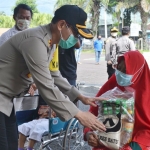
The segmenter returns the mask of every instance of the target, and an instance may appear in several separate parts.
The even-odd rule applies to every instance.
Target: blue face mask
[[[79,38],[75,38],[73,34],[70,34],[70,35],[67,40],[64,40],[62,36],[61,31],[60,32],[61,38],[59,42],[59,46],[63,48],[64,49],[68,49],[72,47],[77,43],[78,39]],[[68,30],[69,30],[69,29],[68,28]]]
[[[144,66],[145,62],[144,63],[140,69],[133,75],[131,75],[123,73],[120,71],[116,69],[115,74],[118,85],[123,86],[131,86],[129,85],[134,84],[135,79],[136,80],[142,70]],[[133,78],[135,74],[137,74],[138,73],[137,77],[134,79],[134,81],[132,81]]]
[[[134,75],[131,75],[125,74],[116,69],[115,74],[118,85],[123,86],[128,86],[132,84],[132,81],[131,83],[133,76]]]

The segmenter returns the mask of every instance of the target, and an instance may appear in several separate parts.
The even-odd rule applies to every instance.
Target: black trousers
[[[76,87],[76,80],[71,79],[73,80],[69,79],[67,79],[70,84],[71,85],[72,85]]]
[[[6,116],[4,113],[0,112],[0,150],[18,150],[18,135],[17,128],[16,119],[15,115],[14,108],[13,108],[12,112],[10,116],[11,117]]]
[[[113,69],[112,64],[107,64],[107,67],[108,79],[115,73],[115,69]]]

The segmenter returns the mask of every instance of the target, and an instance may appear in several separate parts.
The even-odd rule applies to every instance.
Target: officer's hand
[[[77,97],[79,98],[78,99],[82,101],[82,103],[86,105],[90,105],[96,107],[97,105],[93,102],[98,101],[106,100],[108,99],[97,97],[88,97],[81,95]]]
[[[108,63],[109,65],[113,63],[111,61],[107,61],[107,65]]]
[[[75,119],[76,117],[82,125],[91,129],[94,131],[95,130],[102,131],[106,131],[106,130],[105,126],[101,122],[97,120],[97,117],[93,115],[93,114],[89,112],[84,112],[80,111],[75,115]]]
[[[37,88],[35,84],[33,84],[35,83],[31,84],[28,92],[31,96],[33,96],[35,91],[36,91]]]

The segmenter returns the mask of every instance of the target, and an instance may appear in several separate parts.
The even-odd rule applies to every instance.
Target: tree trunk
[[[142,32],[143,44],[143,49],[146,50],[147,48],[147,32],[146,34],[147,29],[148,15],[148,13],[144,11],[142,7],[140,5],[139,10],[141,17],[142,22],[141,27]]]
[[[91,8],[92,17],[91,18],[92,25],[92,29],[94,37],[94,40],[97,36],[97,33],[99,21],[100,11],[100,0],[92,0],[93,2],[93,6]]]

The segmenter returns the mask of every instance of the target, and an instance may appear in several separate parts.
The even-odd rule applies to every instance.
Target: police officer
[[[135,50],[135,45],[133,41],[133,39],[132,41],[129,37],[130,35],[130,27],[128,26],[124,26],[122,29],[122,37],[117,40],[117,54],[115,55],[119,56],[122,55],[126,52],[130,51],[131,50]]]
[[[46,102],[56,113],[62,120],[68,120],[74,117],[78,119],[81,124],[94,130],[106,130],[104,125],[97,120],[96,116],[95,116],[89,112],[84,112],[78,109],[73,102],[76,102],[76,100],[81,100],[84,104],[96,106],[93,102],[97,98],[90,98],[83,95],[73,86],[68,83],[66,79],[63,78],[58,69],[57,71],[58,62],[53,61],[52,66],[55,66],[54,70],[49,71],[49,64],[55,57],[54,53],[56,48],[56,43],[63,48],[68,49],[73,46],[77,43],[79,34],[83,37],[89,39],[93,38],[91,31],[87,29],[85,24],[87,17],[87,15],[82,9],[75,5],[65,5],[56,10],[53,18],[51,23],[47,25],[41,26],[34,28],[25,30],[15,35],[3,44],[1,45],[0,50],[0,80],[1,78],[0,87],[0,150],[17,150],[18,144],[18,138],[17,134],[16,121],[14,112],[12,99],[17,96],[21,96],[28,92],[29,85],[34,81],[38,89],[41,96]]]
[[[114,74],[115,70],[112,66],[111,57],[110,56],[112,52],[112,47],[113,49],[112,45],[113,47],[113,42],[114,44],[117,40],[118,29],[116,27],[112,27],[110,31],[111,35],[106,41],[105,49],[106,51],[106,55],[105,59],[107,62],[107,68],[108,78],[109,78]]]
[[[129,39],[130,33],[130,27],[128,26],[126,26],[122,28],[122,37],[118,39],[115,43],[113,43],[111,55],[111,61],[113,64],[114,67],[116,65],[118,56],[120,56],[124,54],[124,53],[129,51],[131,50],[135,50],[135,45],[133,41],[134,40]]]

